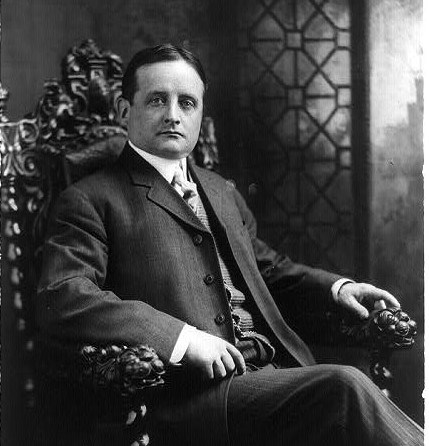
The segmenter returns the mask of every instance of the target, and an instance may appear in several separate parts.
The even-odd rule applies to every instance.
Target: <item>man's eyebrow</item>
[[[168,94],[167,93],[166,91],[158,90],[152,90],[154,91],[149,91],[146,96],[147,97],[149,97],[155,95],[160,95],[164,96]]]

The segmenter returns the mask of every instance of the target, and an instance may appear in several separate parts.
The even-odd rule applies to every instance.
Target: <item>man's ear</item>
[[[122,125],[126,126],[128,122],[130,112],[130,108],[131,106],[128,100],[121,96],[117,99],[116,104],[117,118],[119,123]]]

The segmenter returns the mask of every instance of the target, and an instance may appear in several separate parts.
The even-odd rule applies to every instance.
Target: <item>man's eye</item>
[[[157,105],[162,105],[164,102],[163,98],[159,97],[155,97],[150,100],[150,104]]]
[[[194,101],[187,99],[181,101],[181,106],[186,109],[192,108],[196,106],[195,105]]]

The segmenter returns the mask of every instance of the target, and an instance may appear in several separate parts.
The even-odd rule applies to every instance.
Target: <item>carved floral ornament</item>
[[[73,46],[62,61],[62,83],[55,79],[47,79],[44,86],[45,92],[39,102],[35,113],[41,133],[44,148],[51,152],[60,150],[75,151],[87,146],[95,141],[118,135],[126,136],[126,131],[118,125],[115,114],[115,101],[121,93],[122,61],[120,57],[109,51],[101,51],[91,39],[85,41],[79,46]]]
[[[78,150],[97,140],[117,135],[126,135],[126,131],[118,125],[115,117],[114,102],[121,92],[122,64],[120,57],[108,51],[104,52],[100,51],[92,40],[86,40],[81,46],[72,48],[63,60],[62,67],[63,77],[61,82],[56,79],[47,79],[44,84],[44,93],[38,103],[35,112],[28,117],[10,124],[5,114],[6,105],[9,95],[5,88],[0,87],[0,120],[2,132],[1,154],[20,152],[23,148],[33,148],[36,143],[39,151],[51,153],[66,152]],[[6,164],[2,163],[5,168],[4,175],[8,174],[11,163]]]

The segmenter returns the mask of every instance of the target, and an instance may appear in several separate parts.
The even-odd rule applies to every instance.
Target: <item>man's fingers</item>
[[[361,284],[361,288],[358,294],[359,295],[358,299],[360,302],[364,302],[371,303],[375,309],[383,309],[387,307],[392,308],[401,308],[400,304],[394,296],[388,292],[382,289],[377,288],[369,284]],[[380,303],[384,301],[385,305]],[[378,306],[375,302],[379,302]]]
[[[355,298],[351,297],[347,299],[347,305],[352,312],[362,319],[366,319],[369,317],[369,313],[367,309],[362,305],[355,299]]]
[[[221,379],[235,370],[240,374],[245,373],[245,364],[244,359],[240,352],[231,344],[222,339],[210,334],[197,330],[196,332],[197,336],[193,337],[190,341],[189,345],[185,353],[184,360],[189,365],[200,369],[204,378],[209,379]]]
[[[221,357],[223,364],[227,373],[228,374],[233,372],[236,368],[235,362],[234,361],[231,355],[227,350]]]
[[[377,310],[382,310],[386,309],[386,304],[384,300],[383,299],[376,301],[374,304],[374,309]]]
[[[238,349],[232,345],[231,344],[227,344],[226,348],[227,350],[230,354],[235,364],[236,369],[238,374],[244,374],[246,370],[246,367],[244,359],[242,355]]]
[[[224,378],[227,374],[227,372],[223,363],[220,359],[215,361],[214,360],[212,367],[215,380],[216,379],[220,379]]]
[[[401,306],[398,300],[392,295],[388,292],[384,290],[380,289],[377,289],[377,296],[378,294],[380,300],[384,300],[386,303],[387,307],[400,308],[401,308]]]

